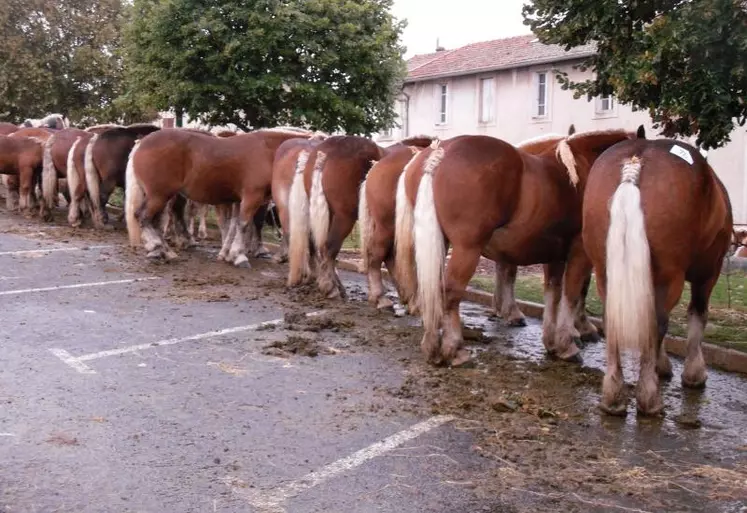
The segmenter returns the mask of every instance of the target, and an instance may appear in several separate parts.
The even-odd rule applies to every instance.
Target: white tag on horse
[[[686,149],[678,145],[674,145],[669,152],[679,157],[687,162],[692,165],[694,161],[690,152]]]

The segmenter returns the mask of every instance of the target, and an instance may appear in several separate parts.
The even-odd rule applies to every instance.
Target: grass
[[[342,249],[346,251],[360,251],[360,240],[358,224],[356,222],[350,234],[343,242]],[[280,243],[280,239],[275,228],[268,226],[263,227],[262,235],[263,241],[274,243]]]
[[[747,352],[747,274],[734,271],[729,276],[722,275],[714,289],[711,297],[709,318],[705,338],[709,342]],[[515,287],[516,298],[539,303],[543,303],[543,277],[535,275],[518,276]],[[690,287],[687,283],[679,303],[671,313],[669,333],[676,336],[687,336],[687,306],[690,300]],[[594,316],[601,317],[603,307],[596,290],[596,285],[593,278],[587,300],[587,310]],[[470,283],[474,288],[492,293],[494,289],[494,277],[475,276]]]

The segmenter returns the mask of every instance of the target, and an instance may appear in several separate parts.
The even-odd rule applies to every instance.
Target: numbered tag
[[[685,161],[692,165],[694,161],[690,152],[686,149],[678,145],[674,145],[669,152],[679,157]]]

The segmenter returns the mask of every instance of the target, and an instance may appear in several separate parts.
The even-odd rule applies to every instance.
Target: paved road
[[[211,284],[184,286],[163,266],[149,265],[122,252],[120,236],[107,243],[72,237],[39,237],[30,232],[0,235],[0,308],[2,315],[0,366],[0,512],[40,512],[390,512],[535,511],[557,503],[553,488],[538,482],[527,493],[486,493],[478,477],[499,475],[504,464],[475,447],[476,435],[449,412],[399,406],[386,390],[402,389],[410,376],[401,362],[419,358],[418,352],[361,350],[344,330],[325,330],[319,357],[286,355],[266,349],[273,342],[284,342],[295,333],[282,320],[287,313],[317,314],[319,309],[306,304],[295,307],[266,292],[235,297],[229,284],[216,292]],[[668,408],[695,408],[705,423],[699,430],[685,429],[669,418],[654,436],[639,429],[634,415],[611,431],[597,434],[614,438],[632,461],[649,451],[694,451],[704,457],[714,454],[732,469],[744,465],[747,388],[742,378],[712,372],[706,400],[687,401],[674,382],[667,393]],[[500,330],[503,343],[492,349],[520,360],[541,361],[544,357],[536,351],[539,327],[534,323],[523,330]],[[480,307],[465,305],[467,322],[490,331],[497,329]],[[732,492],[712,511],[739,511],[745,505]],[[282,273],[262,264],[249,272],[282,282]],[[585,352],[589,367],[601,366],[601,345]],[[350,291],[361,291],[361,277],[343,274]],[[391,322],[416,331],[416,320],[392,317]],[[578,511],[610,510],[581,500]],[[623,510],[630,498],[615,503]],[[689,493],[675,490],[685,502]],[[198,252],[190,258],[208,260]]]

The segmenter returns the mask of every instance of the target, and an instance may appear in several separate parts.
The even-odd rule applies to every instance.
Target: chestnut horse
[[[229,230],[219,257],[227,258],[237,266],[247,266],[245,232],[260,207],[269,201],[273,159],[278,146],[288,139],[299,137],[311,137],[313,133],[278,129],[263,129],[226,138],[179,129],[163,129],[145,137],[134,147],[128,162],[126,184],[126,215],[130,244],[137,247],[142,241],[149,258],[176,258],[176,254],[168,246],[153,226],[154,220],[159,217],[170,199],[179,194],[199,203],[219,205],[241,202],[237,217],[232,218]],[[183,217],[177,217],[177,223],[184,223]]]
[[[6,122],[0,122],[0,135],[8,135],[15,132],[19,130],[18,126],[14,124]]]
[[[532,155],[498,139],[486,136],[459,136],[433,145],[419,154],[405,178],[406,195],[413,209],[414,225],[413,230],[419,303],[425,331],[421,346],[429,362],[459,365],[469,360],[469,354],[463,347],[459,305],[482,253],[492,260],[514,265],[551,264],[545,267],[545,305],[543,319],[543,343],[550,353],[567,360],[576,359],[579,351],[572,339],[562,346],[557,343],[555,329],[557,305],[563,290],[565,263],[581,230],[581,200],[588,171],[595,159],[610,146],[636,135],[622,130],[578,133],[560,141],[540,155]],[[452,253],[445,271],[447,243],[452,245]],[[573,276],[583,285],[587,275]],[[443,326],[443,341],[439,338],[438,327]]]
[[[314,250],[314,272],[319,290],[329,298],[345,297],[345,290],[335,270],[335,261],[344,240],[350,233],[357,220],[358,196],[360,185],[374,162],[384,156],[384,150],[368,138],[356,136],[334,136],[326,139],[308,152],[301,152],[289,196],[289,219],[290,229],[288,286],[294,286],[304,279],[312,276],[310,242]]]
[[[106,205],[111,195],[116,187],[125,188],[125,176],[128,159],[136,140],[161,129],[153,124],[134,124],[124,127],[116,127],[108,129],[99,134],[95,134],[85,146],[84,156],[85,188],[91,205],[93,225],[97,228],[105,228],[108,224],[108,214],[106,210]]]
[[[272,197],[275,205],[281,227],[282,235],[280,247],[273,259],[278,263],[282,263],[288,261],[288,255],[290,232],[290,224],[288,211],[290,191],[294,177],[298,167],[304,168],[308,159],[308,153],[327,137],[323,133],[308,139],[302,138],[290,139],[282,143],[277,149],[273,165],[271,188]],[[303,159],[299,156],[305,151]]]
[[[362,183],[359,195],[359,227],[362,263],[362,269],[367,275],[369,290],[368,301],[379,309],[392,308],[392,302],[384,296],[384,286],[382,281],[381,266],[385,264],[395,285],[401,302],[409,307],[410,313],[414,313],[414,286],[407,287],[404,283],[412,273],[403,272],[395,266],[394,249],[395,227],[395,200],[398,181],[408,163],[420,151],[432,143],[433,138],[429,136],[413,136],[385,148],[385,156],[375,163]]]
[[[17,183],[20,188],[19,208],[25,215],[29,215],[32,201],[33,189],[40,175],[42,167],[42,149],[44,142],[34,137],[0,136],[0,174],[9,175],[17,179],[13,181],[6,181],[8,188],[8,194],[11,198],[15,192],[12,187]]]
[[[67,178],[68,155],[74,143],[79,137],[86,136],[87,132],[78,128],[70,127],[55,132],[46,142],[44,146],[42,180],[42,198],[40,212],[41,217],[46,221],[51,221],[53,217],[52,209],[58,202],[58,180]]]
[[[658,386],[660,377],[672,377],[671,365],[662,341],[667,332],[670,312],[679,301],[686,281],[691,284],[691,299],[688,309],[688,346],[682,378],[683,386],[697,388],[706,385],[706,368],[701,349],[711,293],[719,278],[724,258],[728,251],[733,227],[731,204],[725,187],[698,150],[685,142],[661,139],[624,142],[610,149],[593,164],[583,200],[583,245],[597,275],[597,286],[605,307],[604,323],[607,342],[607,363],[600,408],[609,414],[622,415],[626,413],[627,395],[624,389],[619,350],[630,349],[640,353],[640,370],[636,394],[638,412],[649,415],[658,414],[663,408]]]

